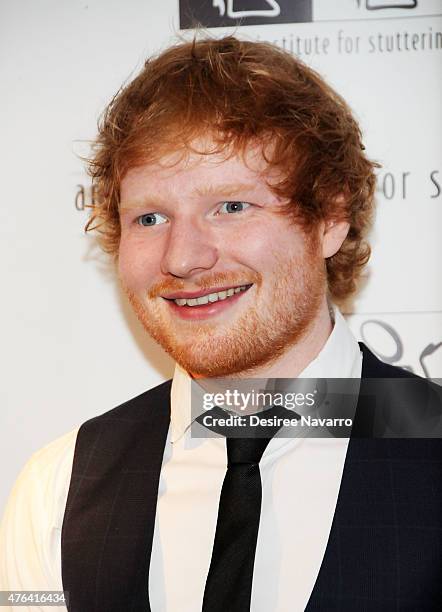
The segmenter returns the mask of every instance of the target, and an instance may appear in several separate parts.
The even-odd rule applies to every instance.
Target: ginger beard
[[[173,278],[146,288],[145,296],[140,297],[131,291],[122,283],[129,300],[138,318],[147,332],[156,340],[173,359],[187,371],[197,376],[220,377],[242,373],[250,374],[258,367],[271,364],[289,348],[296,344],[309,330],[319,311],[327,286],[325,266],[318,239],[312,234],[306,236],[304,252],[298,258],[284,259],[280,255],[268,254],[275,259],[274,272],[271,278],[263,279],[258,272],[250,272],[249,276],[235,274],[207,275],[197,284],[204,288],[214,286],[221,281],[227,286],[254,283],[235,308],[228,322],[218,320],[214,317],[201,321],[185,321],[172,314],[167,303],[159,295],[160,291],[166,289],[171,291],[183,289],[183,282]]]

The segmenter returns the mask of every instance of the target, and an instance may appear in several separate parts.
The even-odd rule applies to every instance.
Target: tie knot
[[[252,464],[259,464],[263,454],[271,438],[226,438],[227,450],[228,465],[245,463]]]

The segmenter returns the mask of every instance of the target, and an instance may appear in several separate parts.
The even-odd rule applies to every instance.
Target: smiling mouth
[[[208,304],[212,304],[217,302],[227,300],[237,294],[247,291],[252,285],[251,284],[228,288],[224,290],[190,298],[163,298],[169,301],[175,303],[177,306],[182,307],[186,306],[191,307],[203,306]]]

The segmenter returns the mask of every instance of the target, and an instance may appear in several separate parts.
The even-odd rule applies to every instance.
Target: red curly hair
[[[356,281],[371,252],[364,239],[371,222],[375,183],[374,168],[379,166],[365,157],[359,127],[346,103],[318,74],[288,53],[268,43],[245,41],[229,36],[218,40],[206,39],[178,44],[146,62],[144,68],[134,80],[118,92],[103,114],[89,167],[97,197],[85,230],[97,229],[103,249],[117,257],[120,237],[119,202],[119,184],[129,169],[146,162],[157,160],[165,153],[179,149],[188,150],[196,137],[210,134],[218,151],[243,152],[252,141],[263,144],[263,153],[270,167],[278,169],[284,178],[271,188],[288,202],[284,210],[305,228],[311,228],[321,219],[347,220],[351,228],[340,250],[326,261],[329,292],[335,300],[342,301],[355,290]]]

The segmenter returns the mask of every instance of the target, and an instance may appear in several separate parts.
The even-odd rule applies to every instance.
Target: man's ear
[[[333,256],[339,251],[349,231],[350,225],[347,221],[329,220],[324,222],[322,241],[322,247],[323,257],[326,259]]]

